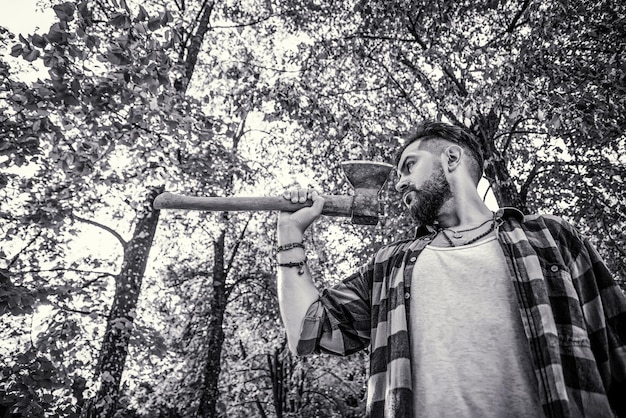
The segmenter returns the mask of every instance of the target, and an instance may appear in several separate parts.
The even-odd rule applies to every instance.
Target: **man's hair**
[[[470,158],[469,169],[474,180],[477,184],[483,173],[484,158],[481,147],[477,139],[472,133],[465,129],[457,126],[442,122],[430,121],[425,121],[417,126],[407,137],[406,141],[398,153],[395,160],[395,166],[399,164],[401,156],[405,149],[412,143],[418,140],[427,141],[433,140],[433,147],[428,147],[431,152],[436,151],[443,150],[445,146],[443,143],[437,144],[437,139],[447,140],[460,146]]]

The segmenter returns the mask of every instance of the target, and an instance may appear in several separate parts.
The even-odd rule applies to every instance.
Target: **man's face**
[[[395,187],[402,195],[402,200],[407,206],[411,214],[419,224],[432,225],[437,218],[444,203],[452,196],[450,187],[443,170],[439,156],[421,148],[422,141],[418,140],[412,143],[403,151],[397,169],[399,179]]]

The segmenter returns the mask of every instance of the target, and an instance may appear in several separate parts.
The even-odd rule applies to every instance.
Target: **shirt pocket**
[[[590,347],[590,342],[583,313],[582,305],[570,273],[568,269],[561,263],[554,263],[547,265],[544,271],[547,286],[551,309],[553,314],[558,335],[558,342],[562,354],[572,355],[578,357],[587,357],[591,354]]]

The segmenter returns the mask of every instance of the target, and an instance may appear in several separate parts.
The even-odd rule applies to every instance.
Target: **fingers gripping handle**
[[[173,209],[215,211],[281,211],[294,212],[302,208],[311,206],[313,202],[309,201],[303,203],[293,203],[281,196],[271,197],[203,197],[179,195],[167,192],[157,196],[154,202],[154,209]],[[379,203],[376,197],[328,195],[324,196],[325,202],[322,214],[329,216],[340,216],[351,217],[357,224],[376,224],[378,220],[378,207]]]

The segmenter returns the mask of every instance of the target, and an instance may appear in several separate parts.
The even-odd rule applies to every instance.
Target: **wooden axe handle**
[[[313,202],[309,201],[302,203],[293,203],[281,196],[269,197],[200,197],[180,195],[167,192],[161,194],[154,200],[154,209],[178,209],[212,211],[281,211],[294,212],[302,208],[311,206]],[[354,196],[332,195],[324,195],[325,202],[322,214],[330,216],[352,216]],[[377,204],[375,195],[372,204]]]

